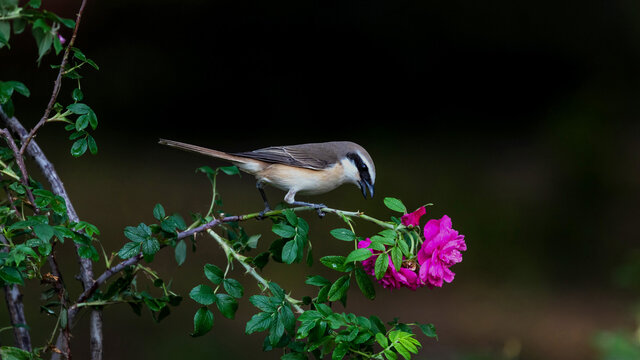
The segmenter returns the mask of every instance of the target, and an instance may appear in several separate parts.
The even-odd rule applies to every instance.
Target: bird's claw
[[[257,218],[259,220],[263,220],[266,216],[264,215],[268,212],[272,211],[273,210],[268,207],[265,207],[265,209],[259,212]]]

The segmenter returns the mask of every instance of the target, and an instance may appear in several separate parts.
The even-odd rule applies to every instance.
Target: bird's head
[[[358,186],[362,192],[363,196],[367,199],[367,193],[368,191],[372,199],[374,192],[374,187],[376,175],[375,167],[372,159],[366,150],[360,146],[354,143],[349,143],[346,150],[342,163],[345,170],[345,176],[348,182],[352,182]]]

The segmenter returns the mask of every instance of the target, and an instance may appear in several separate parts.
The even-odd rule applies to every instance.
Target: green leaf
[[[288,264],[293,264],[291,263],[296,262],[298,254],[298,246],[297,241],[294,239],[285,243],[282,250],[282,261]]]
[[[251,236],[250,236],[247,241],[247,246],[252,249],[254,249],[256,248],[258,244],[258,240],[261,238],[261,234],[256,234]]]
[[[230,295],[236,298],[241,298],[243,295],[243,291],[244,291],[243,287],[241,283],[234,279],[228,278],[227,278],[223,280],[223,286],[226,292]]]
[[[274,313],[261,312],[252,316],[252,318],[247,322],[245,330],[245,334],[251,334],[255,332],[262,332],[268,330],[277,319]]]
[[[399,271],[402,265],[402,257],[403,259],[402,251],[398,248],[400,247],[393,247],[391,250],[391,256],[392,262],[396,271]]]
[[[254,306],[263,311],[268,312],[275,312],[277,309],[279,305],[272,302],[270,297],[262,295],[254,295],[249,298],[249,300]]]
[[[221,283],[222,282],[224,277],[224,273],[220,268],[215,265],[211,264],[206,264],[204,267],[204,273],[207,278],[213,283],[217,285]]]
[[[332,354],[331,360],[342,360],[349,350],[349,346],[348,343],[339,343],[334,350]]]
[[[67,106],[67,110],[68,110],[75,114],[82,115],[88,114],[91,110],[91,108],[87,105],[83,103],[75,103]]]
[[[353,264],[349,263],[345,263],[346,257],[340,256],[326,256],[321,258],[320,257],[320,262],[324,265],[331,269],[342,272],[350,272],[353,268]]]
[[[94,246],[90,245],[83,245],[78,247],[77,251],[79,256],[83,258],[91,259],[95,261],[99,261],[99,254]]]
[[[288,223],[293,226],[297,226],[298,222],[298,218],[294,211],[290,209],[287,209],[283,211],[283,214],[287,220]]]
[[[359,287],[362,292],[368,299],[373,300],[376,296],[374,287],[370,277],[362,268],[358,267],[355,272],[356,281]]]
[[[213,290],[209,286],[201,284],[202,285],[198,285],[191,290],[189,295],[191,299],[192,299],[198,303],[204,305],[210,305],[217,301],[217,297]]]
[[[237,301],[231,296],[226,294],[218,294],[217,297],[216,304],[218,308],[222,315],[229,319],[234,319],[236,311],[237,311],[238,305]]]
[[[218,169],[227,175],[239,175],[240,173],[239,169],[235,166],[229,166],[225,167],[219,167]]]
[[[31,360],[32,358],[31,353],[16,347],[6,346],[2,346],[0,349],[0,357],[4,360]]]
[[[355,235],[351,230],[342,228],[338,228],[330,231],[330,234],[334,237],[339,240],[346,241],[351,241],[355,240],[356,236]]]
[[[49,240],[53,237],[54,233],[54,231],[53,227],[47,224],[37,224],[32,227],[35,234],[38,238],[45,242],[49,242]]]
[[[346,258],[345,262],[349,262],[362,261],[367,259],[373,255],[371,251],[367,248],[362,248],[354,250],[346,257]]]
[[[337,280],[331,287],[329,291],[328,296],[329,301],[335,301],[343,299],[346,295],[349,288],[350,275],[344,275]]]
[[[154,238],[146,238],[142,243],[142,251],[144,255],[153,255],[159,251],[160,249],[160,244],[158,240]]]
[[[402,202],[401,200],[395,198],[389,197],[387,197],[383,200],[386,207],[394,211],[402,213],[406,213],[407,211],[406,207],[405,206]]]
[[[127,259],[137,255],[140,251],[140,244],[138,243],[132,242],[128,242],[119,250],[118,255],[119,257],[123,259]]]
[[[7,84],[12,87],[14,91],[16,91],[22,95],[26,97],[30,97],[30,92],[28,88],[21,82],[17,81],[8,81],[4,83]]]
[[[127,226],[124,231],[124,236],[135,242],[140,243],[144,241],[150,237],[152,233],[150,228],[144,223],[140,223],[137,227]]]
[[[9,49],[10,48],[9,44],[10,32],[11,34],[10,27],[10,23],[6,21],[0,21],[0,48],[1,48],[6,45]]]
[[[190,335],[193,337],[201,336],[205,334],[210,331],[213,325],[214,319],[213,313],[206,307],[202,307],[194,314],[194,332]]]
[[[316,286],[323,286],[331,284],[331,282],[325,278],[319,275],[314,275],[316,276],[312,276],[308,277],[305,283],[309,285]]]
[[[389,345],[388,340],[384,335],[383,333],[376,333],[376,335],[375,336],[376,340],[381,347],[385,348]]]
[[[71,148],[71,154],[76,157],[78,157],[82,155],[86,152],[88,145],[87,140],[86,138],[83,138],[76,140],[73,144]]]
[[[433,324],[419,324],[419,327],[424,334],[428,337],[433,338],[438,338],[435,327]]]
[[[85,129],[89,124],[89,120],[87,115],[86,114],[78,117],[75,123],[75,130],[79,132]]]
[[[379,280],[383,278],[387,270],[389,263],[389,259],[388,255],[383,253],[378,256],[375,262],[375,266],[374,267],[376,279]]]
[[[82,90],[79,88],[77,88],[73,90],[72,95],[72,99],[77,102],[80,101],[82,101],[84,97]]]
[[[187,246],[185,241],[184,240],[180,240],[177,244],[174,253],[175,259],[178,265],[179,266],[180,266],[185,262],[187,253]]]
[[[94,130],[97,128],[98,124],[98,120],[96,115],[94,111],[92,110],[91,110],[85,115],[88,117],[89,123],[92,129]]]
[[[0,278],[6,282],[8,283],[24,285],[24,282],[21,274],[19,270],[13,267],[5,266],[1,268],[0,269]]]
[[[88,148],[91,154],[93,155],[97,154],[98,150],[97,145],[95,140],[91,135],[87,135],[87,140]]]
[[[39,63],[43,56],[48,52],[52,45],[53,41],[53,35],[50,31],[50,27],[45,24],[44,27],[49,29],[44,30],[42,25],[39,27],[38,19],[34,24],[32,28],[32,34],[36,42],[36,45],[38,49],[38,55],[37,62]]]
[[[295,228],[289,225],[282,223],[277,223],[272,226],[272,231],[277,235],[283,238],[291,238],[295,236],[296,232]]]
[[[162,205],[158,203],[159,204],[156,204],[153,210],[153,216],[158,220],[163,220],[165,217],[165,211]]]

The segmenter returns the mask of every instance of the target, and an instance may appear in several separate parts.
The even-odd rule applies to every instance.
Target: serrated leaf
[[[362,268],[358,267],[355,271],[356,281],[361,291],[368,299],[372,300],[376,297],[375,289],[370,277]]]
[[[235,175],[239,175],[240,173],[239,169],[235,166],[228,166],[226,167],[219,167],[218,169],[227,175],[231,175],[229,176]]]
[[[193,337],[201,336],[205,334],[210,331],[213,325],[214,320],[214,316],[212,312],[206,307],[202,307],[198,309],[194,316],[194,332],[190,335]]]
[[[154,238],[147,238],[142,242],[142,246],[141,248],[144,255],[153,255],[159,251],[160,249],[160,245],[158,240]]]
[[[376,333],[375,338],[378,343],[381,347],[385,348],[389,345],[388,340],[384,335],[383,333]]]
[[[75,123],[75,130],[79,132],[85,129],[89,124],[89,119],[87,115],[86,114],[84,115],[80,115],[77,119]]]
[[[191,290],[189,294],[190,298],[200,304],[205,305],[210,305],[217,301],[217,297],[213,290],[209,286],[202,284],[196,286]]]
[[[349,262],[362,261],[367,259],[373,255],[371,251],[367,248],[362,248],[351,251],[349,254],[346,258],[345,262]]]
[[[180,266],[185,262],[187,253],[187,246],[185,241],[184,240],[180,240],[177,244],[175,248],[174,254],[176,262],[177,262],[178,266]]]
[[[223,280],[223,287],[228,294],[236,298],[242,298],[244,289],[241,283],[234,279],[228,278],[227,278]]]
[[[311,276],[306,279],[305,283],[309,285],[316,286],[323,286],[331,284],[331,282],[325,278],[319,275],[314,275],[316,276]]]
[[[401,200],[395,198],[389,197],[387,197],[383,200],[386,207],[394,211],[402,213],[406,213],[407,211],[406,207],[402,202]]]
[[[345,275],[337,279],[336,282],[332,284],[329,290],[328,297],[329,301],[336,301],[342,299],[346,296],[348,289],[349,289],[350,275]]]
[[[32,358],[31,353],[16,347],[6,346],[2,346],[0,349],[0,357],[4,360],[31,360]]]
[[[165,218],[165,212],[164,207],[160,204],[159,203],[155,205],[153,211],[153,215],[157,220],[161,220]]]
[[[346,241],[351,241],[355,240],[356,236],[355,235],[351,230],[343,228],[338,228],[330,231],[330,234],[335,238],[339,240]]]
[[[54,234],[54,230],[53,227],[47,224],[37,224],[32,227],[35,234],[38,238],[45,242],[47,242],[52,238]]]
[[[19,270],[13,267],[7,266],[3,266],[5,267],[0,268],[0,278],[6,282],[8,283],[24,285],[23,279],[21,274]]]
[[[75,114],[82,115],[88,114],[91,110],[91,108],[87,105],[83,103],[75,103],[67,106],[67,110],[68,110]]]
[[[419,324],[419,327],[424,334],[428,337],[437,339],[438,337],[435,326],[432,324]]]
[[[218,308],[222,315],[229,319],[234,319],[238,307],[238,303],[232,296],[225,294],[217,294],[216,304]]]
[[[281,254],[282,261],[288,264],[293,264],[291,263],[296,262],[298,254],[298,245],[296,240],[288,240],[283,247],[282,252],[282,256]]]
[[[291,238],[295,236],[296,232],[295,228],[289,225],[282,223],[277,223],[272,226],[272,231],[277,235],[283,238]]]
[[[71,148],[71,154],[76,157],[83,155],[86,151],[88,147],[87,139],[86,138],[82,138],[77,140],[73,143],[73,144]]]
[[[91,154],[93,155],[97,154],[98,150],[97,144],[95,140],[92,135],[87,135],[87,142],[88,148]]]
[[[221,283],[222,282],[224,277],[224,273],[220,268],[215,265],[211,264],[206,264],[204,267],[204,273],[207,278],[208,279],[213,283],[217,285]]]
[[[123,259],[127,259],[137,255],[140,251],[140,244],[138,243],[132,242],[128,242],[119,250],[118,255],[119,257]]]
[[[260,295],[254,295],[249,298],[249,300],[254,306],[263,311],[268,312],[274,312],[277,310],[278,304],[274,304],[268,296]]]
[[[375,262],[374,268],[375,274],[376,279],[379,280],[383,278],[387,270],[389,264],[389,260],[388,255],[383,253],[378,256]]]
[[[399,271],[402,265],[402,261],[403,257],[401,250],[397,247],[393,247],[391,250],[391,257],[393,265],[396,271]]]
[[[245,334],[251,334],[255,332],[262,332],[268,330],[272,325],[276,321],[277,321],[276,317],[273,313],[261,312],[252,316],[252,317],[247,323],[245,329]]]
[[[79,88],[75,88],[72,92],[72,99],[77,102],[80,101],[82,101],[84,97],[82,90]]]

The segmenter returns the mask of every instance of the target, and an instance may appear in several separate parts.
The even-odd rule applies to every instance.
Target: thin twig
[[[62,81],[65,71],[71,49],[75,42],[81,18],[85,8],[87,0],[83,0],[76,16],[75,25],[71,38],[63,54],[63,55],[50,99],[43,115],[40,120],[31,130],[26,137],[24,137],[19,153],[23,155],[25,151],[38,130],[41,127],[45,124],[56,102],[62,86]]]

